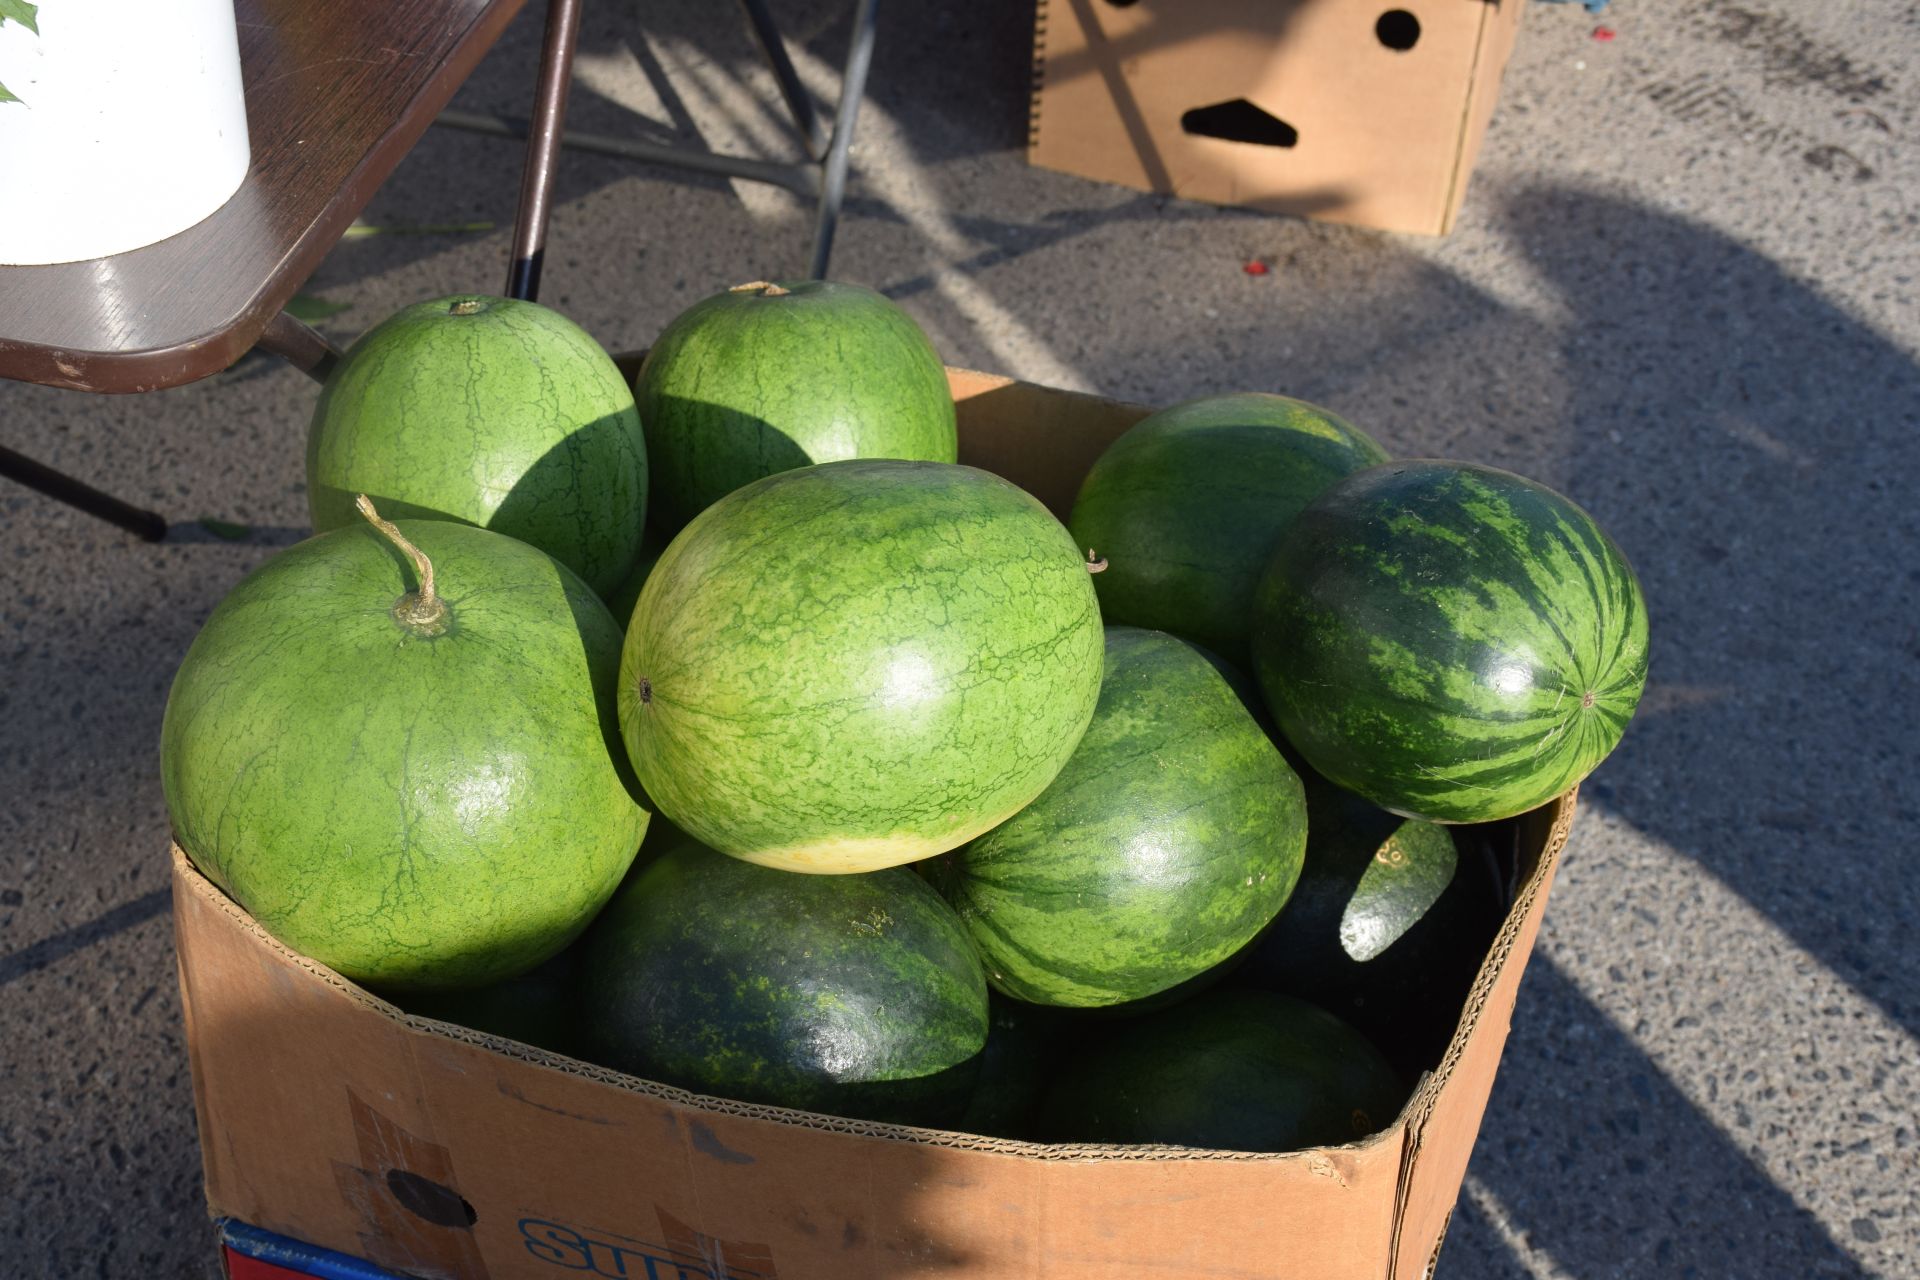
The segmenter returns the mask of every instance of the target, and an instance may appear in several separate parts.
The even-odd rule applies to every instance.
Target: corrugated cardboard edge
[[[1303,1152],[1258,1153],[1154,1145],[1046,1144],[846,1118],[708,1096],[612,1070],[470,1028],[409,1013],[279,942],[196,868],[187,852],[174,843],[170,849],[176,921],[184,921],[188,913],[180,909],[190,901],[215,909],[255,943],[383,1019],[433,1036],[460,1041],[520,1061],[694,1110],[766,1121],[786,1126],[957,1149],[989,1152],[1062,1162],[1302,1162],[1312,1167],[1320,1150],[1363,1151],[1397,1140],[1400,1121],[1377,1133],[1339,1147]],[[208,1182],[225,1182],[214,1175],[219,1152],[204,1142]],[[214,1132],[196,1082],[196,1105],[203,1135]],[[188,1023],[192,1024],[191,989],[183,980]],[[189,1053],[199,1079],[193,1036],[189,1035]]]
[[[1046,55],[1049,12],[1049,0],[1036,0],[1036,7],[1030,69],[1029,108],[1027,155],[1030,164],[1034,163],[1040,140],[1042,97],[1045,86],[1047,59]]]
[[[1390,1280],[1418,1280],[1426,1274],[1444,1236],[1462,1182],[1508,1034],[1519,984],[1543,919],[1555,870],[1571,831],[1577,807],[1577,786],[1543,808],[1520,818],[1523,832],[1548,823],[1548,832],[1536,864],[1524,874],[1507,917],[1470,990],[1460,1024],[1440,1064],[1416,1092],[1401,1118],[1407,1130],[1391,1254]]]
[[[1438,220],[1437,234],[1446,235],[1452,232],[1477,160],[1477,156],[1497,102],[1505,67],[1515,42],[1521,18],[1531,0],[1486,0],[1465,98],[1449,190]]]

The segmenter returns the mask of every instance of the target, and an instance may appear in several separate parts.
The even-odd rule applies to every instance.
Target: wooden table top
[[[235,0],[252,154],[251,169],[234,197],[202,223],[157,244],[114,256],[70,264],[0,267],[0,377],[99,392],[136,392],[175,386],[219,372],[245,353],[331,248],[498,37],[525,0]]]

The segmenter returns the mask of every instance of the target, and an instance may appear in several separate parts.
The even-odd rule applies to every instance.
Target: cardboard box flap
[[[1150,408],[1088,394],[1045,387],[997,375],[949,367],[948,376],[956,404],[960,441],[959,462],[1003,475],[1019,475],[1021,486],[1041,500],[1063,523],[1067,520],[1083,477],[1102,452],[1127,429],[1154,412]]]
[[[1504,923],[1472,986],[1459,1025],[1440,1064],[1411,1098],[1401,1120],[1406,1128],[1405,1161],[1393,1248],[1391,1280],[1422,1280],[1428,1273],[1443,1238],[1462,1183],[1504,1047],[1521,978],[1545,911],[1553,876],[1576,811],[1577,788],[1544,807],[1518,819],[1514,827],[1519,888]]]
[[[436,1145],[424,1087],[409,1044],[387,1033],[391,1007],[322,966],[281,946],[198,872],[176,846],[173,854],[175,923],[208,1201],[216,1214],[383,1262],[404,1258],[425,1274],[458,1275],[460,1262],[473,1260],[455,1236],[429,1230],[435,1217],[447,1217],[445,1188],[454,1177],[443,1147]],[[423,1212],[404,1215],[380,1212],[410,1201]]]
[[[174,892],[211,1210],[419,1276],[547,1275],[559,1266],[674,1264],[724,1255],[731,1275],[900,1275],[903,1263],[971,1276],[1092,1277],[1153,1262],[1171,1273],[1375,1280],[1405,1164],[1402,1124],[1346,1147],[1274,1155],[1145,1147],[1051,1146],[863,1122],[701,1097],[483,1034],[408,1015],[274,941],[174,850]],[[1286,1241],[1286,1264],[1275,1272],[1274,1241]]]
[[[1517,39],[1521,18],[1531,0],[1482,0],[1484,11],[1480,48],[1474,60],[1460,142],[1460,150],[1440,232],[1451,232],[1495,109],[1505,68]]]

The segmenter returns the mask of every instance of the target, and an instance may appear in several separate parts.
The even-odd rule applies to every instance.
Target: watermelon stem
[[[408,630],[427,639],[446,632],[449,609],[436,593],[433,567],[428,557],[399,531],[396,525],[379,516],[370,498],[363,493],[356,497],[356,507],[369,522],[400,549],[414,564],[420,585],[417,591],[405,593],[393,604],[392,617]]]
[[[785,296],[792,292],[777,284],[768,281],[760,280],[732,287],[729,292],[744,292],[759,291],[760,296],[769,297]]]
[[[477,314],[485,310],[487,306],[486,300],[481,298],[469,297],[459,299],[451,304],[448,308],[448,314],[462,316]]]

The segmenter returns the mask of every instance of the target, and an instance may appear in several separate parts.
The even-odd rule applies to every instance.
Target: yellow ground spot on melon
[[[913,837],[867,837],[863,838],[832,838],[769,849],[740,851],[733,854],[745,861],[781,870],[809,874],[854,874],[883,869],[932,856],[952,846],[946,842]]]
[[[1306,412],[1290,415],[1285,428],[1302,435],[1312,436],[1342,444],[1353,444],[1352,437],[1333,422],[1317,413]]]
[[[879,870],[927,858],[950,850],[1000,825],[1027,806],[1025,801],[941,835],[904,834],[876,837],[832,837],[773,848],[729,852],[742,860],[777,869],[808,874],[851,874]]]
[[[869,913],[865,920],[853,920],[848,923],[858,932],[872,936],[882,936],[887,926],[893,923],[891,916],[883,910],[875,909]]]

